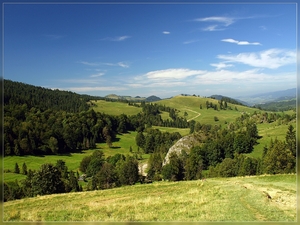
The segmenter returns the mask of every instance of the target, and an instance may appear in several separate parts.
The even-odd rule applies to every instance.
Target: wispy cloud
[[[111,63],[95,62],[94,62],[81,61],[77,62],[87,66],[102,66],[100,65],[104,66],[102,65],[111,66],[119,66],[125,68],[129,68],[130,66],[130,64],[126,62]]]
[[[161,33],[168,35],[166,34],[170,34],[170,32],[168,31],[164,31]]]
[[[197,39],[193,39],[195,40],[189,40],[182,43],[184,44],[189,44],[194,43],[200,41]]]
[[[106,73],[103,72],[102,72],[95,74],[89,76],[92,78],[100,77],[104,75]]]
[[[117,65],[124,68],[129,68],[129,64],[127,63],[122,62],[118,62]]]
[[[116,63],[103,63],[104,65],[111,66],[119,66],[125,68],[129,68],[130,67],[129,63],[123,62],[120,62]]]
[[[207,27],[202,29],[204,31],[220,31],[225,30],[225,28],[221,28],[221,26],[217,25],[212,25]]]
[[[232,17],[212,16],[214,17],[211,17],[197,18],[192,21],[201,22],[206,22],[213,23],[215,24],[206,27],[201,30],[206,31],[219,31],[227,29],[225,28],[227,27],[234,23],[237,19]]]
[[[232,17],[220,17],[216,16],[214,17],[210,17],[200,18],[194,19],[194,21],[201,22],[216,22],[221,23],[225,26],[228,26],[235,22],[236,19]]]
[[[144,88],[150,88],[159,87],[172,88],[176,87],[187,88],[187,87],[191,90],[193,88],[199,89],[203,85],[218,85],[229,84],[236,87],[241,86],[253,87],[254,84],[258,86],[262,86],[266,84],[270,85],[274,84],[279,85],[284,82],[287,83],[292,84],[296,82],[296,74],[292,72],[288,73],[273,73],[269,74],[263,72],[263,69],[259,68],[250,69],[250,70],[237,71],[225,69],[223,68],[228,67],[232,65],[225,64],[219,63],[221,64],[215,64],[216,67],[219,66],[219,70],[204,70],[192,70],[187,68],[183,68],[175,69],[174,68],[162,70],[155,71],[151,71],[143,75],[138,76],[130,80],[126,85],[127,87],[139,89]]]
[[[293,73],[270,74],[263,73],[260,69],[256,69],[241,71],[220,70],[216,71],[208,71],[204,74],[196,77],[194,82],[197,84],[224,84],[229,83],[237,86],[243,83],[248,85],[253,84],[263,84],[267,82],[270,86],[271,83],[290,82],[296,82],[296,75]]]
[[[232,39],[222,39],[221,41],[225,42],[232,43],[239,45],[261,45],[261,43],[257,42],[240,41]]]
[[[142,76],[142,79],[145,78],[152,80],[171,80],[178,79],[176,80],[184,79],[188,77],[198,75],[203,73],[205,71],[199,70],[192,70],[184,68],[182,68],[176,69],[172,68],[170,69],[162,70],[158,70],[149,72]]]
[[[271,74],[263,73],[261,69],[255,69],[247,70],[243,71],[225,70],[210,71],[206,71],[204,74],[196,76],[194,79],[194,85],[204,84],[213,84],[211,85],[220,84],[218,85],[226,84],[230,84],[236,86],[240,84],[262,84],[268,82],[268,84],[281,82],[285,82],[289,81],[292,82],[297,80],[295,74],[291,73]]]
[[[111,37],[107,37],[99,40],[105,41],[104,40],[110,41],[114,41],[117,42],[126,40],[127,39],[131,38],[131,36],[125,35],[123,36]]]
[[[100,64],[101,63],[90,62],[82,61],[77,62],[80,63],[84,65],[91,66],[99,66]]]
[[[215,63],[210,64],[211,66],[216,67],[217,71],[218,70],[226,68],[234,66],[232,64],[228,64],[221,62],[222,63],[213,64]]]
[[[296,51],[290,50],[281,49],[277,49],[273,48],[275,49],[270,49],[262,51],[257,53],[255,52],[245,53],[226,55],[218,55],[217,58],[222,59],[227,61],[225,62],[240,63],[248,65],[255,67],[262,68],[276,69],[283,66],[291,64],[296,64]]]

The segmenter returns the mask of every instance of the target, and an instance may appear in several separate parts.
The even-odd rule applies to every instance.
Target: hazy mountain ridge
[[[130,96],[124,96],[113,94],[108,94],[110,95],[106,95],[105,98],[119,100],[137,101],[141,101],[152,102],[161,100],[162,99],[154,95],[152,95],[148,97],[142,97],[138,96],[134,97]]]
[[[251,95],[247,96],[242,96],[235,98],[238,99],[241,101],[247,102],[249,106],[252,106],[257,104],[261,104],[273,102],[276,102],[284,100],[290,100],[294,98],[296,98],[296,88],[291,88],[293,89],[288,89],[279,91],[269,92],[258,94]]]

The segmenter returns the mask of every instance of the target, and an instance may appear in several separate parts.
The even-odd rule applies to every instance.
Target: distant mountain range
[[[236,104],[240,104],[248,106],[260,105],[263,104],[273,102],[288,101],[297,99],[296,98],[296,88],[292,88],[294,89],[281,90],[281,91],[270,92],[252,95],[247,96],[243,96],[234,98],[221,95],[213,95],[209,97],[214,98],[218,100],[224,99],[228,102],[230,102]],[[154,95],[147,97],[142,97],[138,96],[134,97],[128,96],[120,96],[115,94],[111,94],[104,97],[106,98],[119,100],[140,101],[153,102],[157,101],[162,100],[161,98]]]
[[[105,98],[112,99],[121,100],[136,101],[140,101],[153,102],[161,100],[162,99],[154,95],[147,97],[142,97],[138,96],[134,97],[128,96],[120,96],[115,94],[111,94],[106,96],[105,97]]]
[[[236,100],[245,102],[249,106],[251,106],[259,104],[263,104],[273,102],[277,102],[281,101],[292,100],[296,98],[296,88],[292,88],[294,89],[281,90],[281,91],[270,92],[252,95],[240,97],[235,98]]]

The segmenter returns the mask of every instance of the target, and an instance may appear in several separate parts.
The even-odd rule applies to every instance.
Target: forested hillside
[[[131,116],[123,115],[113,116],[92,110],[88,110],[89,106],[87,102],[96,97],[79,95],[74,93],[62,91],[46,89],[17,82],[5,81],[4,98],[4,134],[5,155],[25,155],[32,154],[36,155],[51,154],[63,154],[78,151],[85,149],[95,148],[95,144],[100,142],[105,142],[110,146],[117,133],[123,133],[132,130],[143,131],[145,126],[160,125],[175,127],[189,127],[189,123],[183,118],[177,117],[175,113],[176,109],[150,104],[135,104],[136,107],[142,107],[142,112]],[[170,113],[172,119],[163,121],[160,115],[160,111],[166,111]]]
[[[4,104],[7,108],[7,106],[13,107],[16,105],[25,105],[27,109],[31,109],[33,107],[42,111],[50,109],[57,110],[62,110],[68,112],[78,112],[89,109],[87,102],[93,98],[92,96],[82,95],[67,91],[53,90],[45,88],[8,80],[4,80]]]

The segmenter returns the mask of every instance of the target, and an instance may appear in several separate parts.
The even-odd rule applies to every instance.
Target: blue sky
[[[156,4],[4,4],[4,78],[53,89],[69,90],[78,93],[101,96],[113,93],[118,95],[143,96],[156,95],[163,98],[177,95],[182,93],[206,96],[218,94],[234,97],[287,89],[296,87],[296,4],[189,4]]]

